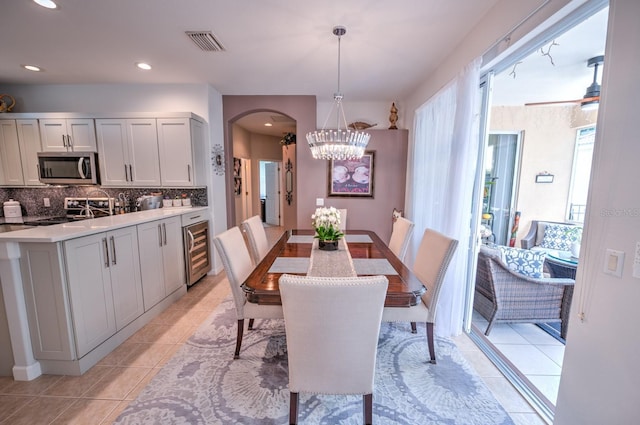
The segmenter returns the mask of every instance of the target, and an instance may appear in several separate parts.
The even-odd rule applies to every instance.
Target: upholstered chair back
[[[388,284],[387,278],[383,276],[374,276],[343,278],[325,278],[290,275],[281,275],[279,283],[285,322],[289,371],[289,389],[292,393],[305,392],[320,394],[363,394],[372,393],[378,340],[384,302]]]
[[[438,232],[431,229],[426,229],[424,233],[415,259],[413,271],[416,276],[423,284],[427,290],[422,297],[422,301],[427,307],[429,311],[427,322],[434,322],[436,314],[437,303],[446,272],[457,246],[458,241],[450,238]]]
[[[340,218],[341,222],[340,226],[340,230],[343,232],[346,230],[347,226],[347,209],[338,209],[338,210],[340,213]]]
[[[414,227],[414,223],[403,217],[397,217],[394,222],[391,237],[388,245],[392,252],[403,262]]]
[[[236,307],[237,315],[238,320],[244,319],[244,306],[246,298],[241,286],[254,269],[254,266],[241,232],[238,227],[233,227],[215,236],[213,240],[215,246],[222,261],[229,282],[231,287]]]
[[[269,246],[267,237],[260,216],[256,215],[244,221],[242,224],[243,229],[246,233],[252,258],[256,266],[259,263],[269,251]]]

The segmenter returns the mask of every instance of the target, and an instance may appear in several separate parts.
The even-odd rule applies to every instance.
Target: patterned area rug
[[[254,331],[245,331],[240,360],[233,360],[236,334],[236,319],[232,299],[226,299],[118,418],[115,424],[287,424],[289,407],[286,343],[283,321],[275,320],[256,320]],[[437,365],[428,364],[424,325],[418,325],[418,334],[410,334],[409,325],[384,323],[380,333],[374,395],[374,423],[381,424],[513,425],[511,419],[463,357],[455,345],[447,339],[436,339]],[[300,393],[300,424],[362,424],[362,396],[322,396]]]

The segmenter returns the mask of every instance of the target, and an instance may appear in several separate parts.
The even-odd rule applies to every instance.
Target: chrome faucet
[[[113,210],[112,199],[108,193],[102,189],[95,188],[86,193],[86,200],[85,207],[83,210],[87,218],[91,218],[95,217],[93,210],[89,203],[89,196],[92,194],[97,192],[103,194],[107,199],[108,209],[108,213],[110,216],[113,215]],[[104,212],[101,208],[92,208]],[[82,216],[82,211],[81,214]]]

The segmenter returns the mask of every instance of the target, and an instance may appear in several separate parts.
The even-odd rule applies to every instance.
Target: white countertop
[[[162,208],[98,218],[83,220],[75,222],[44,226],[35,226],[29,229],[19,230],[4,233],[0,233],[0,243],[5,242],[58,242],[89,235],[112,230],[179,215],[208,210],[208,207],[173,207],[171,208]]]

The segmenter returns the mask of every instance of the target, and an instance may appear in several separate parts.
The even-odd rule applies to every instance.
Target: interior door
[[[276,225],[276,226],[280,225],[279,219],[280,213],[280,200],[279,177],[280,163],[276,162],[265,163],[265,187],[266,191],[265,208],[265,220],[267,224]]]

